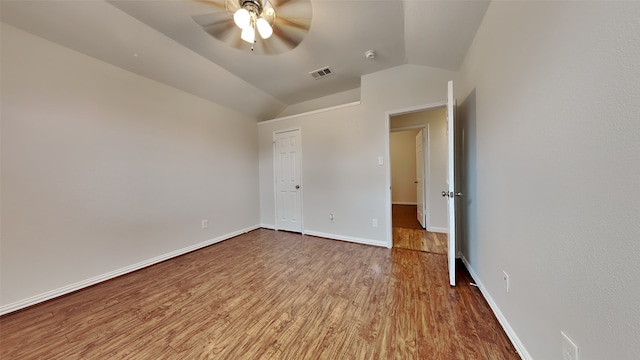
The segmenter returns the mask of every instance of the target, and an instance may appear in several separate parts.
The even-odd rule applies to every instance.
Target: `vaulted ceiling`
[[[220,10],[205,1],[181,0],[56,0],[2,0],[0,9],[3,22],[111,64],[262,119],[276,115],[289,105],[357,88],[363,75],[408,63],[450,70],[459,69],[490,2],[481,0],[456,1],[452,0],[311,0],[313,14],[310,31],[300,44],[292,50],[276,55],[260,55],[245,49],[236,49],[208,34],[191,17]],[[309,71],[330,66],[334,75],[318,80],[311,78]],[[377,57],[368,60],[364,55],[367,50],[374,50]]]

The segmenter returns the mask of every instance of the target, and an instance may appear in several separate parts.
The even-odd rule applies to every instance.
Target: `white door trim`
[[[432,158],[431,160],[432,152],[431,145],[432,145],[430,125],[428,123],[422,133],[426,132],[424,141],[423,150],[423,159],[424,181],[424,200],[426,204],[425,208],[426,212],[425,216],[426,230],[429,230],[432,226],[431,216],[432,212],[431,206],[432,206],[431,192],[430,192],[432,180],[431,178],[432,174],[431,168]],[[426,150],[426,154],[424,153]]]
[[[416,157],[415,161],[416,165],[416,176],[420,181],[416,180],[416,197],[417,209],[416,216],[419,223],[423,228],[427,229],[427,217],[426,215],[427,211],[426,203],[427,205],[426,191],[427,187],[425,186],[427,179],[425,155],[425,151],[428,151],[426,144],[425,129],[419,129],[415,142],[416,152],[415,150]],[[418,145],[420,150],[418,151]]]
[[[387,231],[386,242],[386,247],[390,248],[393,246],[392,233],[391,208],[392,204],[391,197],[391,180],[390,155],[390,119],[394,116],[436,109],[446,107],[448,101],[443,101],[435,103],[415,106],[385,112],[385,131],[386,135],[385,137],[386,159],[387,159],[385,167],[386,176],[385,187],[387,193],[385,206],[386,208],[386,227]]]
[[[427,126],[427,124],[415,124],[417,125],[413,125],[401,127],[390,129],[390,132],[398,132],[410,130],[414,130],[425,129]],[[396,114],[394,114],[390,117],[397,116],[397,114]]]

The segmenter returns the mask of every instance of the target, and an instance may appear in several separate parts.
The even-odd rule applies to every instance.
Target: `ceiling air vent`
[[[309,73],[314,79],[318,79],[323,78],[329,76],[333,74],[333,72],[329,67],[325,67],[320,69],[309,72]]]

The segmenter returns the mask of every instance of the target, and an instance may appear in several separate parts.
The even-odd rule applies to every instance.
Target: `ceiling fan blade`
[[[239,37],[240,32],[235,25],[232,19],[228,17],[225,10],[225,12],[221,12],[198,15],[192,16],[192,19],[203,28],[203,30],[215,38],[225,42],[235,36]]]
[[[226,13],[222,13],[212,13],[197,15],[192,16],[192,19],[199,25],[203,27],[207,27],[216,25],[231,21],[229,17]]]
[[[251,44],[246,42],[240,38],[240,32],[238,32],[238,35],[228,39],[227,43],[232,47],[238,49],[249,49],[251,48]]]
[[[302,40],[302,36],[295,36],[294,32],[286,31],[281,28],[276,26],[273,30],[274,30],[274,35],[288,47],[288,49],[292,49],[296,47]]]
[[[231,39],[240,38],[240,31],[237,31],[236,25],[231,22],[226,23],[213,25],[214,26],[202,27],[206,32],[216,38],[224,42],[228,42]]]
[[[311,19],[312,15],[312,3],[308,0],[287,0],[277,4],[273,4],[279,17],[284,17],[290,19],[298,18],[301,19]]]
[[[274,48],[273,43],[274,42],[264,41],[264,40],[260,42],[260,45],[264,54],[269,55],[274,55],[278,53],[276,49]]]
[[[279,22],[276,25],[283,28],[295,28],[301,30],[302,30],[306,33],[310,29],[311,23],[310,19],[295,19],[279,18]]]
[[[310,0],[271,0],[276,12],[276,20],[272,30],[274,31],[273,38],[275,39],[269,41],[270,43],[269,51],[273,50],[276,53],[281,53],[292,49],[296,47],[300,44],[311,27],[312,9]]]
[[[207,4],[221,9],[225,9],[225,0],[191,0],[193,1]]]
[[[270,1],[275,8],[280,8],[284,6],[293,1],[293,2],[300,1],[298,0],[270,0]]]

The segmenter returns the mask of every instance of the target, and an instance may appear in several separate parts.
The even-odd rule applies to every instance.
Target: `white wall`
[[[275,131],[299,127],[301,131],[301,143],[303,211],[303,232],[354,241],[384,245],[376,235],[377,229],[372,227],[371,217],[375,215],[369,210],[374,206],[369,195],[373,190],[369,181],[371,172],[380,166],[367,155],[371,152],[369,139],[361,134],[368,125],[363,119],[360,104],[328,111],[298,116],[279,121],[260,123],[258,127],[260,156],[260,194],[261,222],[268,227],[275,227],[275,211],[273,193],[273,135]],[[329,222],[329,213],[334,213],[334,222]]]
[[[420,111],[391,117],[390,126],[391,130],[408,126],[423,125],[428,126],[425,130],[427,138],[427,147],[425,152],[426,160],[426,172],[427,176],[426,183],[427,225],[427,230],[437,232],[448,232],[448,225],[447,200],[441,196],[441,192],[447,188],[447,167],[448,153],[447,144],[446,109],[444,107],[425,111]]]
[[[335,106],[360,101],[360,88],[353,89],[306,101],[291,105],[285,108],[277,117],[280,118],[313,111],[320,110]]]
[[[254,119],[180,91],[112,66],[3,24],[2,29],[2,127],[1,280],[2,288],[0,300],[3,309],[48,292],[53,292],[170,253],[256,226],[259,222],[258,208],[258,186],[257,127]],[[202,219],[209,219],[209,229],[201,229]]]
[[[392,203],[396,204],[415,205],[417,200],[417,194],[415,181],[417,177],[416,166],[416,136],[420,130],[405,130],[405,131],[390,132],[390,157],[392,193]]]
[[[560,331],[564,331],[580,346],[580,360],[611,359],[637,359],[640,349],[640,260],[640,70],[640,2],[492,2],[462,68],[457,87],[460,119],[464,126],[467,182],[464,192],[466,238],[462,250],[488,295],[496,304],[533,359],[562,359]],[[510,273],[510,293],[504,292],[502,270]]]

